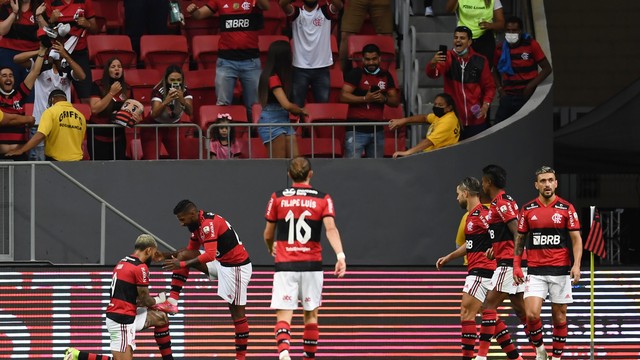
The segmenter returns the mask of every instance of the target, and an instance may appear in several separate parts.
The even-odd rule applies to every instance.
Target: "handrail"
[[[101,243],[100,264],[105,265],[105,239],[104,234],[105,228],[104,224],[106,220],[104,210],[105,207],[109,209],[124,220],[142,232],[152,235],[158,243],[164,246],[171,251],[175,251],[176,249],[144,227],[119,210],[97,194],[60,168],[52,162],[48,161],[25,161],[21,162],[14,162],[2,163],[1,165],[11,168],[15,166],[31,166],[31,192],[30,237],[30,255],[31,261],[36,261],[35,256],[35,165],[47,165],[59,174],[93,198],[101,203]]]

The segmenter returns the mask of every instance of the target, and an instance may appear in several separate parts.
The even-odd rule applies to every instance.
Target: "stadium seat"
[[[264,24],[264,28],[260,31],[260,35],[281,35],[284,27],[286,18],[284,13],[282,9],[279,5],[277,1],[270,1],[270,8],[263,12]]]
[[[259,120],[262,109],[262,108],[261,104],[257,103],[252,105],[252,122],[253,124],[257,124]]]
[[[137,57],[136,53],[133,51],[130,39],[127,35],[102,35],[101,34],[88,36],[87,40],[89,56],[91,62],[95,68],[103,68],[110,58],[116,57],[121,61],[123,68],[136,68]]]
[[[305,123],[319,123],[340,122],[344,122],[347,120],[348,104],[340,103],[311,103],[304,106],[309,115],[305,118]],[[344,142],[345,132],[345,126],[315,126],[308,132],[315,138],[335,139],[342,143]]]
[[[88,120],[91,116],[91,109],[89,104],[79,103],[72,103],[73,107],[79,111],[83,114],[86,120]]]
[[[203,132],[203,136],[208,139],[210,135],[208,132],[209,127],[216,121],[218,114],[229,114],[234,122],[239,123],[248,123],[246,108],[241,105],[204,105],[200,107],[199,114],[199,120],[198,124]],[[247,128],[243,127],[235,127],[236,138],[241,139],[246,139]]]
[[[361,52],[364,46],[368,44],[375,44],[380,48],[381,54],[381,61],[380,66],[383,70],[395,72],[396,62],[395,44],[392,36],[384,35],[350,35],[348,41],[348,54],[350,61],[351,59],[353,68],[362,66],[362,54]]]
[[[23,108],[24,108],[25,112],[25,116],[26,114],[28,116],[33,115],[33,110],[34,106],[33,103],[25,103]]]
[[[184,73],[186,86],[193,97],[193,123],[199,123],[199,110],[202,105],[215,105],[217,100],[215,89],[215,70],[199,70],[187,71]]]
[[[301,156],[315,158],[341,158],[343,155],[343,143],[337,139],[325,138],[307,138],[297,137],[299,153]]]
[[[182,67],[188,71],[188,63],[189,55],[186,37],[182,35],[143,35],[140,40],[140,58],[145,64],[145,68],[150,69],[158,69],[164,71],[167,66],[174,64]]]
[[[162,74],[159,70],[151,69],[127,69],[125,75],[126,82],[131,86],[133,93],[133,98],[139,101],[144,105],[150,105],[152,89],[162,80]]]
[[[402,151],[406,150],[406,134],[407,130],[405,126],[397,129],[397,141],[396,138],[396,130],[390,130],[388,126],[384,126],[384,133],[385,140],[384,149],[384,157],[392,157],[393,153],[397,151]],[[383,115],[384,120],[388,122],[391,119],[396,119],[404,117],[404,114],[402,104],[395,108],[385,105]]]
[[[98,26],[98,33],[124,33],[124,0],[93,0],[92,3],[94,11],[96,15],[96,22]]]
[[[290,40],[286,36],[282,35],[259,35],[259,46],[260,58],[263,66],[265,65],[269,48],[272,43],[278,40],[283,40],[288,42]]]
[[[334,68],[330,69],[330,91],[329,102],[340,103],[340,97],[344,83],[344,76],[342,71],[339,66]]]
[[[337,41],[337,37],[335,35],[331,35],[331,48],[333,63],[332,68],[339,68],[339,63],[338,65],[339,59],[339,49]]]
[[[185,17],[185,24],[181,27],[182,31],[182,34],[186,36],[190,53],[193,54],[193,41],[195,36],[210,35],[215,35],[219,33],[220,23],[219,14],[216,12],[211,16],[204,19],[195,19],[186,11],[186,7],[193,2],[199,8],[207,4],[208,0],[196,0],[194,1],[182,1],[182,11]]]
[[[102,79],[104,69],[91,69],[91,73],[92,79],[94,82]]]
[[[266,148],[259,137],[252,137],[249,142],[246,149],[246,154],[244,151],[239,158],[262,159],[269,158],[269,154]]]
[[[218,56],[218,45],[220,37],[219,35],[195,35],[192,40],[192,52],[194,60],[197,62],[197,66],[199,70],[207,69],[211,69],[215,70]]]

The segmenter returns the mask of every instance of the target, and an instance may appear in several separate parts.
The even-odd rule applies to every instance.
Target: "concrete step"
[[[418,88],[418,94],[420,94],[422,99],[423,104],[433,102],[434,99],[436,95],[442,93],[443,91],[443,87],[425,87],[421,88]]]
[[[424,8],[414,10],[414,16],[410,17],[410,25],[414,26],[418,32],[440,32],[452,34],[457,24],[457,20],[455,15],[451,14],[443,15],[445,16],[427,17],[423,16],[424,12]]]
[[[425,51],[437,52],[439,49],[439,45],[446,45],[448,49],[451,49],[453,44],[453,34],[450,32],[416,32],[416,52]]]

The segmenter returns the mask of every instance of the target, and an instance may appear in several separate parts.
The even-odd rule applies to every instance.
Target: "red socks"
[[[95,354],[83,351],[78,352],[78,360],[111,360],[111,357],[104,355]]]
[[[552,344],[553,352],[553,357],[561,358],[568,333],[567,322],[559,324],[553,326],[553,340]]]
[[[180,294],[183,287],[188,278],[189,274],[189,268],[180,268],[174,270],[172,275],[171,284],[170,298],[177,300],[179,300]]]
[[[483,310],[482,315],[482,321],[480,331],[480,339],[478,351],[478,356],[482,356],[486,357],[490,346],[491,340],[495,332],[497,313],[495,310]]]
[[[543,328],[542,323],[540,318],[536,318],[538,319],[528,321],[527,325],[530,335],[531,343],[536,347],[543,345],[543,334],[542,332]]]
[[[319,333],[318,324],[306,324],[304,328],[303,341],[303,359],[315,359],[315,354],[317,350],[318,341],[319,337]]]
[[[462,360],[472,360],[474,357],[474,351],[477,335],[477,330],[475,321],[461,321],[462,329],[462,335],[461,339],[462,345]]]
[[[520,355],[515,346],[512,342],[510,335],[505,323],[499,317],[496,322],[495,331],[495,336],[496,340],[499,344],[509,359],[518,359]]]
[[[246,316],[234,322],[235,332],[236,360],[244,360],[246,356],[248,340],[249,338],[249,327],[248,322]]]
[[[163,360],[173,360],[171,345],[171,340],[169,328],[169,324],[162,326],[156,326],[154,329],[154,337],[160,351]]]
[[[278,321],[275,327],[275,334],[277,343],[278,353],[282,352],[282,351],[290,349],[290,341],[291,337],[290,330],[290,324],[284,321]]]

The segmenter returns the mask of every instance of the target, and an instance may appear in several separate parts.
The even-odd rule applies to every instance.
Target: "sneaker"
[[[172,304],[169,300],[168,298],[167,300],[161,303],[153,305],[151,308],[154,310],[156,310],[164,312],[168,314],[173,315],[177,314],[179,312],[177,304]]]
[[[409,10],[409,15],[412,16],[414,15],[414,13],[412,8],[410,5]]]
[[[291,360],[291,358],[288,350],[283,350],[279,355],[279,360]]]
[[[79,352],[76,348],[70,347],[66,349],[65,354],[63,359],[66,360],[78,360],[78,356]]]
[[[433,10],[431,6],[429,6],[425,8],[425,16],[429,17],[433,17],[434,15],[434,14]]]
[[[545,348],[543,347],[545,346],[541,346],[537,348],[536,349],[536,356],[535,360],[548,360],[548,356]]]

